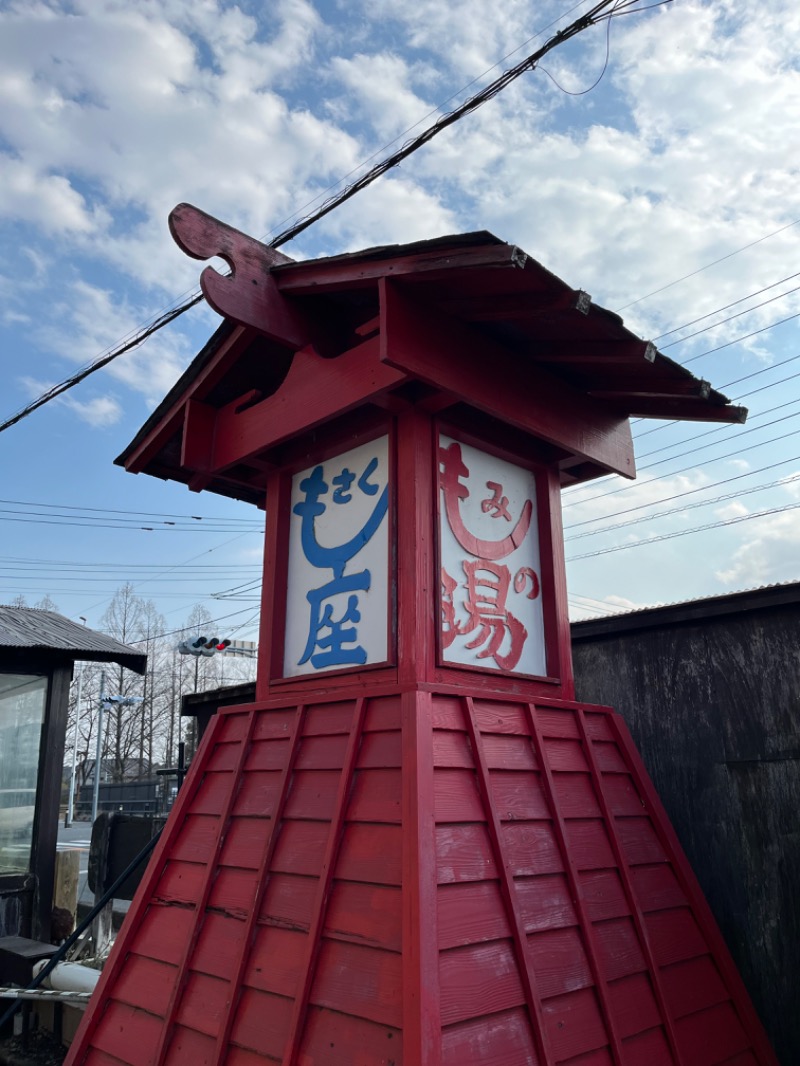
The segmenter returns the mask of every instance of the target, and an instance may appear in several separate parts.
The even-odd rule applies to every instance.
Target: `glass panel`
[[[29,870],[37,786],[41,733],[45,710],[47,678],[28,675],[0,674],[0,872],[25,871]]]

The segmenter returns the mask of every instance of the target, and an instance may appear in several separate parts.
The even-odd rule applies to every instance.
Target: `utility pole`
[[[100,772],[103,741],[103,726],[104,712],[110,711],[112,707],[120,708],[134,705],[143,701],[142,697],[109,696],[105,694],[105,670],[101,674],[97,734],[97,742],[94,781],[92,811],[92,825],[96,819],[98,811]]]

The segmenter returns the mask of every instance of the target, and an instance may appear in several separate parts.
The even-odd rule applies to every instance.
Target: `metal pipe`
[[[77,963],[69,962],[60,962],[53,967],[43,979],[42,986],[56,991],[73,992],[84,992],[91,993],[96,986],[101,975],[100,971]],[[37,977],[40,971],[44,970],[48,960],[42,960],[33,966],[33,976]]]

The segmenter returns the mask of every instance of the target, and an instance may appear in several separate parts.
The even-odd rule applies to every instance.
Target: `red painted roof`
[[[774,1058],[711,916],[620,718],[608,709],[544,701],[534,705],[498,695],[389,690],[309,706],[273,703],[220,711],[208,731],[67,1060],[67,1066],[256,1065],[271,1061],[319,1066],[436,1066],[549,1064],[650,1066],[775,1065]]]
[[[256,256],[261,248],[265,261],[259,265],[274,283],[276,299],[312,326],[326,358],[335,359],[378,330],[379,282],[389,277],[446,323],[450,320],[512,353],[521,367],[534,366],[619,415],[735,422],[744,421],[747,412],[627,329],[618,315],[593,303],[587,294],[574,289],[520,249],[486,232],[454,235],[411,244],[381,247],[329,258],[269,265],[268,256],[277,254],[192,208],[181,206],[192,218],[205,220],[205,240],[209,232],[241,238]],[[255,391],[262,397],[273,395],[284,380],[292,349],[226,319],[116,462],[161,477],[191,483],[193,476],[182,455],[187,400],[197,400],[216,411],[240,397],[246,406]],[[203,482],[205,490],[263,503],[257,471],[235,470],[215,475]],[[571,483],[607,472],[589,462],[570,476]],[[212,281],[221,277],[210,268]]]

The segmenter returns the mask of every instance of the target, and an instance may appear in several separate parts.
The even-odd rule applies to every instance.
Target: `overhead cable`
[[[512,67],[456,108],[438,118],[434,123],[342,190],[325,200],[317,210],[296,222],[269,241],[268,247],[277,248],[289,242],[399,164],[442,132],[498,95],[520,76],[535,69],[540,59],[559,46],[592,26],[621,15],[647,10],[673,1],[665,0],[637,9],[638,0],[602,0],[564,29],[559,31],[540,48]],[[156,332],[202,301],[201,293],[168,311],[147,327],[136,332],[129,341],[105,354],[74,375],[54,386],[0,424],[0,433],[16,424],[42,406],[61,395],[121,355],[137,347]]]

